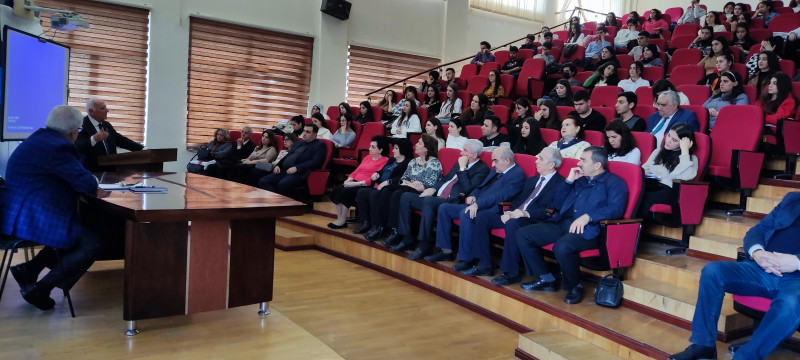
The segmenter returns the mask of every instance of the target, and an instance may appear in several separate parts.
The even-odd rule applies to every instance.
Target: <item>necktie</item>
[[[447,199],[451,193],[453,186],[458,182],[458,178],[457,175],[454,179],[447,184],[439,196],[440,198]]]
[[[524,210],[525,205],[531,201],[538,193],[540,190],[545,179],[544,176],[540,176],[540,179],[535,188],[528,198],[520,205],[518,209],[520,210]]]
[[[102,140],[104,147],[106,151],[106,154],[110,154],[109,147],[107,141],[107,139]],[[98,123],[98,132],[100,132],[100,130],[103,130],[101,123]]]
[[[650,133],[652,134],[656,134],[659,132],[666,122],[667,118],[666,117],[662,117],[660,121],[657,125],[655,129]]]

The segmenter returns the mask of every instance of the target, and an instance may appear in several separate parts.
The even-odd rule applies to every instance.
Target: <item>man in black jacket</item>
[[[478,185],[482,182],[489,172],[489,168],[479,159],[483,148],[480,141],[471,138],[464,144],[461,154],[457,162],[446,176],[432,187],[424,190],[420,195],[410,192],[404,193],[401,198],[397,232],[396,236],[391,236],[387,241],[387,245],[393,245],[391,251],[398,252],[410,248],[413,244],[414,240],[411,234],[410,221],[413,210],[418,209],[422,211],[421,222],[417,238],[420,242],[419,248],[413,253],[409,255],[408,259],[416,260],[431,254],[433,239],[433,225],[440,205],[446,203],[456,203],[463,200],[460,194],[468,194]],[[400,240],[399,244],[395,243]]]
[[[114,128],[107,120],[108,110],[104,101],[94,98],[90,98],[86,104],[86,108],[87,116],[84,117],[81,130],[75,143],[78,147],[82,158],[82,162],[85,168],[90,171],[113,171],[116,169],[112,166],[98,166],[98,157],[104,155],[117,154],[117,146],[130,151],[138,151],[144,148],[142,145],[118,133]]]
[[[296,199],[300,195],[295,193],[296,187],[308,178],[311,171],[319,168],[324,161],[327,152],[325,144],[317,138],[318,127],[313,124],[306,124],[302,136],[303,141],[296,142],[289,151],[289,152],[275,167],[272,174],[262,177],[259,181],[259,187],[263,189]]]

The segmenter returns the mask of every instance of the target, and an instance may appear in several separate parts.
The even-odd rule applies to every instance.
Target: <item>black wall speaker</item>
[[[322,2],[321,11],[340,20],[348,20],[351,7],[351,3],[347,1],[343,0],[323,0]]]

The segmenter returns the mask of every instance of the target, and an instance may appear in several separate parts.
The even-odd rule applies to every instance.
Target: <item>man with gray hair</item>
[[[527,272],[538,277],[537,281],[521,284],[522,290],[543,290],[553,292],[558,290],[558,282],[549,269],[541,253],[541,247],[554,243],[553,252],[563,274],[563,286],[568,292],[565,298],[565,303],[574,304],[581,302],[583,298],[583,288],[580,282],[580,251],[600,248],[597,239],[600,234],[600,221],[622,218],[626,206],[628,190],[624,180],[607,170],[607,154],[603,147],[593,146],[584,150],[576,167],[571,169],[568,177],[559,187],[553,199],[553,208],[557,211],[553,217],[537,224],[527,226],[519,230],[516,238]]]
[[[463,201],[462,194],[468,194],[485,179],[489,172],[489,168],[480,159],[483,146],[481,142],[475,139],[469,139],[464,144],[459,158],[447,175],[433,186],[424,190],[421,194],[409,192],[404,193],[401,198],[397,232],[397,236],[392,235],[386,242],[386,246],[392,246],[391,251],[398,252],[409,248],[414,244],[414,239],[411,235],[411,227],[410,220],[413,209],[418,209],[422,212],[420,225],[417,238],[420,242],[418,249],[407,258],[415,260],[431,254],[433,226],[439,206],[446,203],[458,203]]]
[[[699,123],[696,115],[693,111],[680,108],[680,99],[678,93],[674,91],[664,91],[658,96],[657,103],[657,113],[652,114],[647,121],[648,126],[646,131],[652,134],[656,139],[656,144],[661,144],[665,135],[672,126],[677,123],[685,123],[691,126],[695,132],[700,131]]]
[[[521,190],[525,175],[521,167],[516,165],[513,152],[507,146],[500,146],[492,152],[492,163],[493,169],[486,178],[466,199],[463,204],[445,204],[439,207],[437,218],[436,245],[441,251],[424,259],[432,261],[452,260],[454,256],[452,249],[451,234],[452,219],[459,219],[462,225],[475,219],[497,212],[498,202],[507,201],[515,197]],[[474,267],[471,261],[462,260],[459,253],[459,260],[452,268],[457,271],[463,271]],[[469,275],[492,275],[494,271],[491,267],[473,270]]]
[[[56,285],[66,290],[72,287],[93,262],[100,247],[100,237],[79,220],[77,208],[78,196],[82,193],[94,193],[97,189],[98,181],[80,162],[78,149],[74,143],[80,131],[81,113],[75,108],[62,105],[52,109],[46,121],[46,128],[39,129],[20,144],[12,154],[8,162],[6,184],[0,190],[2,198],[2,233],[34,241],[45,246],[32,260],[12,267],[11,273],[19,284],[23,299],[42,310],[51,309],[56,302],[48,295]],[[52,270],[38,282],[38,275],[46,266]],[[55,266],[59,254],[61,258],[61,267]]]
[[[100,156],[117,153],[117,147],[132,151],[138,151],[143,149],[142,145],[118,133],[114,128],[107,120],[108,110],[104,101],[94,98],[89,98],[86,104],[86,115],[83,120],[82,129],[76,142],[81,154],[84,167],[91,171],[113,171],[116,169],[112,166],[98,166],[98,156]]]

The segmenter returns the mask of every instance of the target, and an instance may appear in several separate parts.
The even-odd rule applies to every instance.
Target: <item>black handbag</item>
[[[595,292],[595,301],[597,305],[615,308],[620,306],[623,295],[623,285],[621,280],[617,274],[609,274],[599,280]]]

